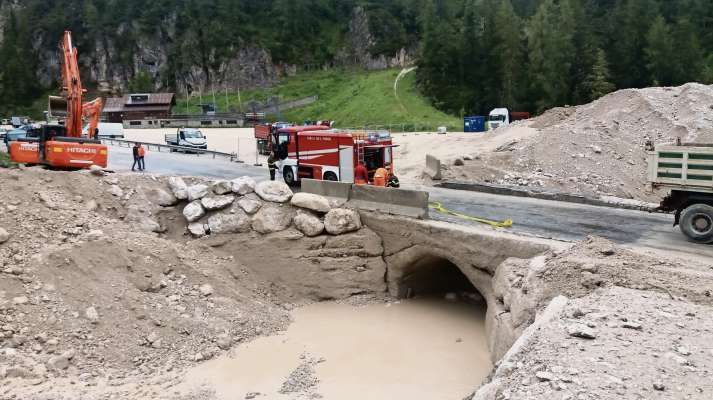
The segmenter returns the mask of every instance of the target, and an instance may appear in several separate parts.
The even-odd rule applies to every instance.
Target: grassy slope
[[[399,83],[398,100],[394,93],[393,83],[400,70],[391,70],[371,72],[348,70],[334,70],[305,73],[284,80],[274,88],[241,92],[241,98],[244,109],[251,99],[263,101],[272,96],[278,96],[283,100],[297,99],[313,95],[319,95],[319,101],[305,107],[286,111],[271,118],[298,122],[323,119],[335,120],[340,127],[371,127],[382,126],[397,130],[433,130],[440,125],[448,126],[452,130],[456,128],[461,129],[462,122],[459,118],[445,114],[433,108],[417,91],[414,73],[407,74]],[[220,111],[225,109],[225,94],[215,96]],[[235,107],[238,103],[237,94],[228,93],[228,103]],[[186,111],[185,99],[181,99],[175,109],[178,114]],[[198,99],[191,99],[190,112],[198,112]],[[204,95],[203,102],[212,100]]]

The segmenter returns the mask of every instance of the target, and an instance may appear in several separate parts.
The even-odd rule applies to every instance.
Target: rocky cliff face
[[[373,55],[372,50],[376,43],[376,40],[370,31],[368,13],[361,7],[355,7],[353,11],[349,27],[349,33],[350,57],[353,62],[362,66],[367,69],[372,70],[400,67],[404,67],[414,63],[415,59],[415,49],[410,49],[402,48],[395,54],[388,56],[383,54],[379,55]]]
[[[173,49],[182,46],[176,34],[176,15],[171,15],[150,36],[137,25],[130,23],[121,24],[116,32],[103,32],[90,44],[80,45],[80,64],[85,80],[95,83],[101,92],[108,94],[125,93],[132,77],[139,71],[147,71],[154,81],[154,90],[175,90],[181,93],[191,92],[232,91],[269,86],[277,82],[281,76],[294,74],[300,68],[295,65],[284,65],[275,63],[269,51],[252,43],[234,43],[227,53],[234,56],[220,59],[214,54],[191,54],[178,59],[172,59]],[[415,50],[403,49],[391,56],[383,55],[374,56],[371,52],[376,42],[369,29],[368,13],[361,7],[356,7],[353,12],[345,45],[330,65],[358,65],[371,70],[406,66],[414,62]],[[49,38],[37,33],[32,44],[41,62],[37,69],[37,78],[44,87],[56,87],[60,74],[60,50],[56,43],[59,38]],[[123,37],[138,38],[129,49],[125,43],[116,43]]]

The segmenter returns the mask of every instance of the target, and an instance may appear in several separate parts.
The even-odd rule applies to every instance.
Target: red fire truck
[[[355,169],[359,164],[366,166],[370,179],[378,168],[385,168],[393,174],[393,143],[389,132],[367,131],[353,131],[333,129],[323,126],[294,126],[279,129],[271,136],[272,146],[279,159],[278,166],[286,183],[292,185],[304,178],[354,183]]]

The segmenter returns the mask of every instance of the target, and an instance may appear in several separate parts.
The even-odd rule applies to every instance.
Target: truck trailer
[[[647,153],[648,167],[648,179],[652,189],[656,188],[669,189],[668,195],[661,202],[658,210],[675,213],[674,226],[678,225],[683,234],[695,243],[713,243],[713,144],[691,144],[659,145],[653,150],[651,144]]]

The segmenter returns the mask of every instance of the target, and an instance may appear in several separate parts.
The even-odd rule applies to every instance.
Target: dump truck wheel
[[[713,207],[705,204],[695,204],[683,210],[680,220],[680,229],[691,241],[698,243],[713,243]]]
[[[289,186],[295,186],[296,182],[293,170],[290,166],[286,166],[283,170],[283,178],[285,183]]]

